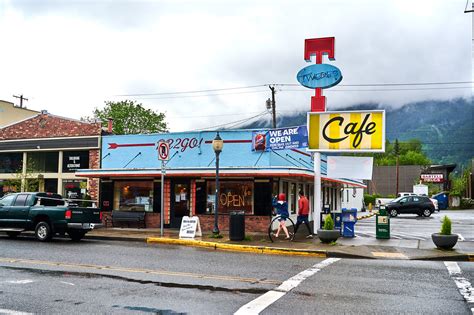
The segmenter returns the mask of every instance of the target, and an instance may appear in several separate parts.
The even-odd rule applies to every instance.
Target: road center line
[[[467,279],[462,276],[462,272],[457,262],[444,262],[444,263],[448,270],[450,276],[454,281],[459,290],[459,291],[468,304],[471,310],[471,313],[474,314],[474,289],[471,284]]]
[[[329,258],[305,270],[285,281],[281,285],[246,304],[239,309],[234,315],[253,314],[258,314],[266,308],[275,302],[297,286],[303,281],[309,277],[315,274],[325,267],[326,267],[335,262],[340,260],[340,258]]]
[[[103,271],[121,272],[140,273],[153,275],[185,277],[216,280],[231,281],[241,282],[279,285],[281,282],[276,280],[266,279],[249,278],[234,276],[203,274],[184,272],[160,270],[133,268],[129,268],[117,266],[107,266],[86,264],[72,263],[58,262],[37,260],[16,258],[0,258],[0,263],[21,264],[25,264],[42,265],[56,267],[78,268],[91,269]]]

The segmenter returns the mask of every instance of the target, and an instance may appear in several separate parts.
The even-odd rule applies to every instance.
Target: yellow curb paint
[[[372,255],[376,257],[391,258],[398,258],[403,259],[407,259],[409,258],[405,255],[401,253],[397,253],[383,252],[372,252]]]
[[[307,250],[296,249],[277,248],[261,246],[241,245],[236,244],[218,243],[202,241],[190,240],[182,240],[166,238],[158,238],[155,237],[151,238],[147,238],[147,243],[155,243],[175,245],[180,245],[213,248],[217,250],[244,252],[254,253],[261,254],[284,255],[293,255],[300,256],[317,257],[326,258],[327,255],[326,251]]]

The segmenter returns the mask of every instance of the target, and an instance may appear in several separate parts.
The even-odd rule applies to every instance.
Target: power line
[[[246,89],[251,88],[264,87],[268,85],[269,84],[262,84],[260,85],[245,86],[239,87],[233,87],[227,88],[213,89],[199,90],[185,91],[171,92],[151,93],[132,94],[114,95],[117,96],[143,96],[164,95],[182,94],[199,93],[211,92],[222,91],[231,90]]]
[[[260,113],[260,114],[247,118],[235,121],[230,122],[223,124],[211,126],[205,128],[201,128],[190,130],[189,131],[189,132],[206,130],[216,128],[224,127],[230,125],[236,125],[250,121],[252,119],[268,114],[268,111],[264,110],[266,111]]]
[[[174,96],[156,97],[134,97],[134,99],[138,99],[142,100],[145,99],[165,99],[186,98],[204,97],[217,96],[227,95],[246,94],[261,93],[268,92],[265,90],[261,90],[263,91],[246,91],[242,92],[226,93],[205,94],[197,95],[178,95]]]

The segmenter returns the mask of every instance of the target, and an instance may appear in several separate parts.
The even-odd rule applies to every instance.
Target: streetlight
[[[216,135],[216,136],[212,142],[213,149],[215,153],[216,157],[216,178],[215,189],[216,187],[215,194],[215,210],[213,234],[218,236],[220,232],[218,226],[218,215],[219,193],[219,154],[221,153],[224,143],[224,141],[220,138],[219,133],[218,131]]]

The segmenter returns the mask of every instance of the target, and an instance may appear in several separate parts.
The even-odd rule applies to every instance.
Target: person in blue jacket
[[[279,221],[279,225],[277,231],[274,235],[277,239],[279,234],[282,229],[286,235],[286,239],[290,239],[290,235],[286,226],[286,220],[288,219],[289,215],[288,208],[288,204],[286,201],[286,197],[284,193],[279,193],[278,198],[275,196],[272,201],[272,205],[276,210],[277,215],[280,215]]]

